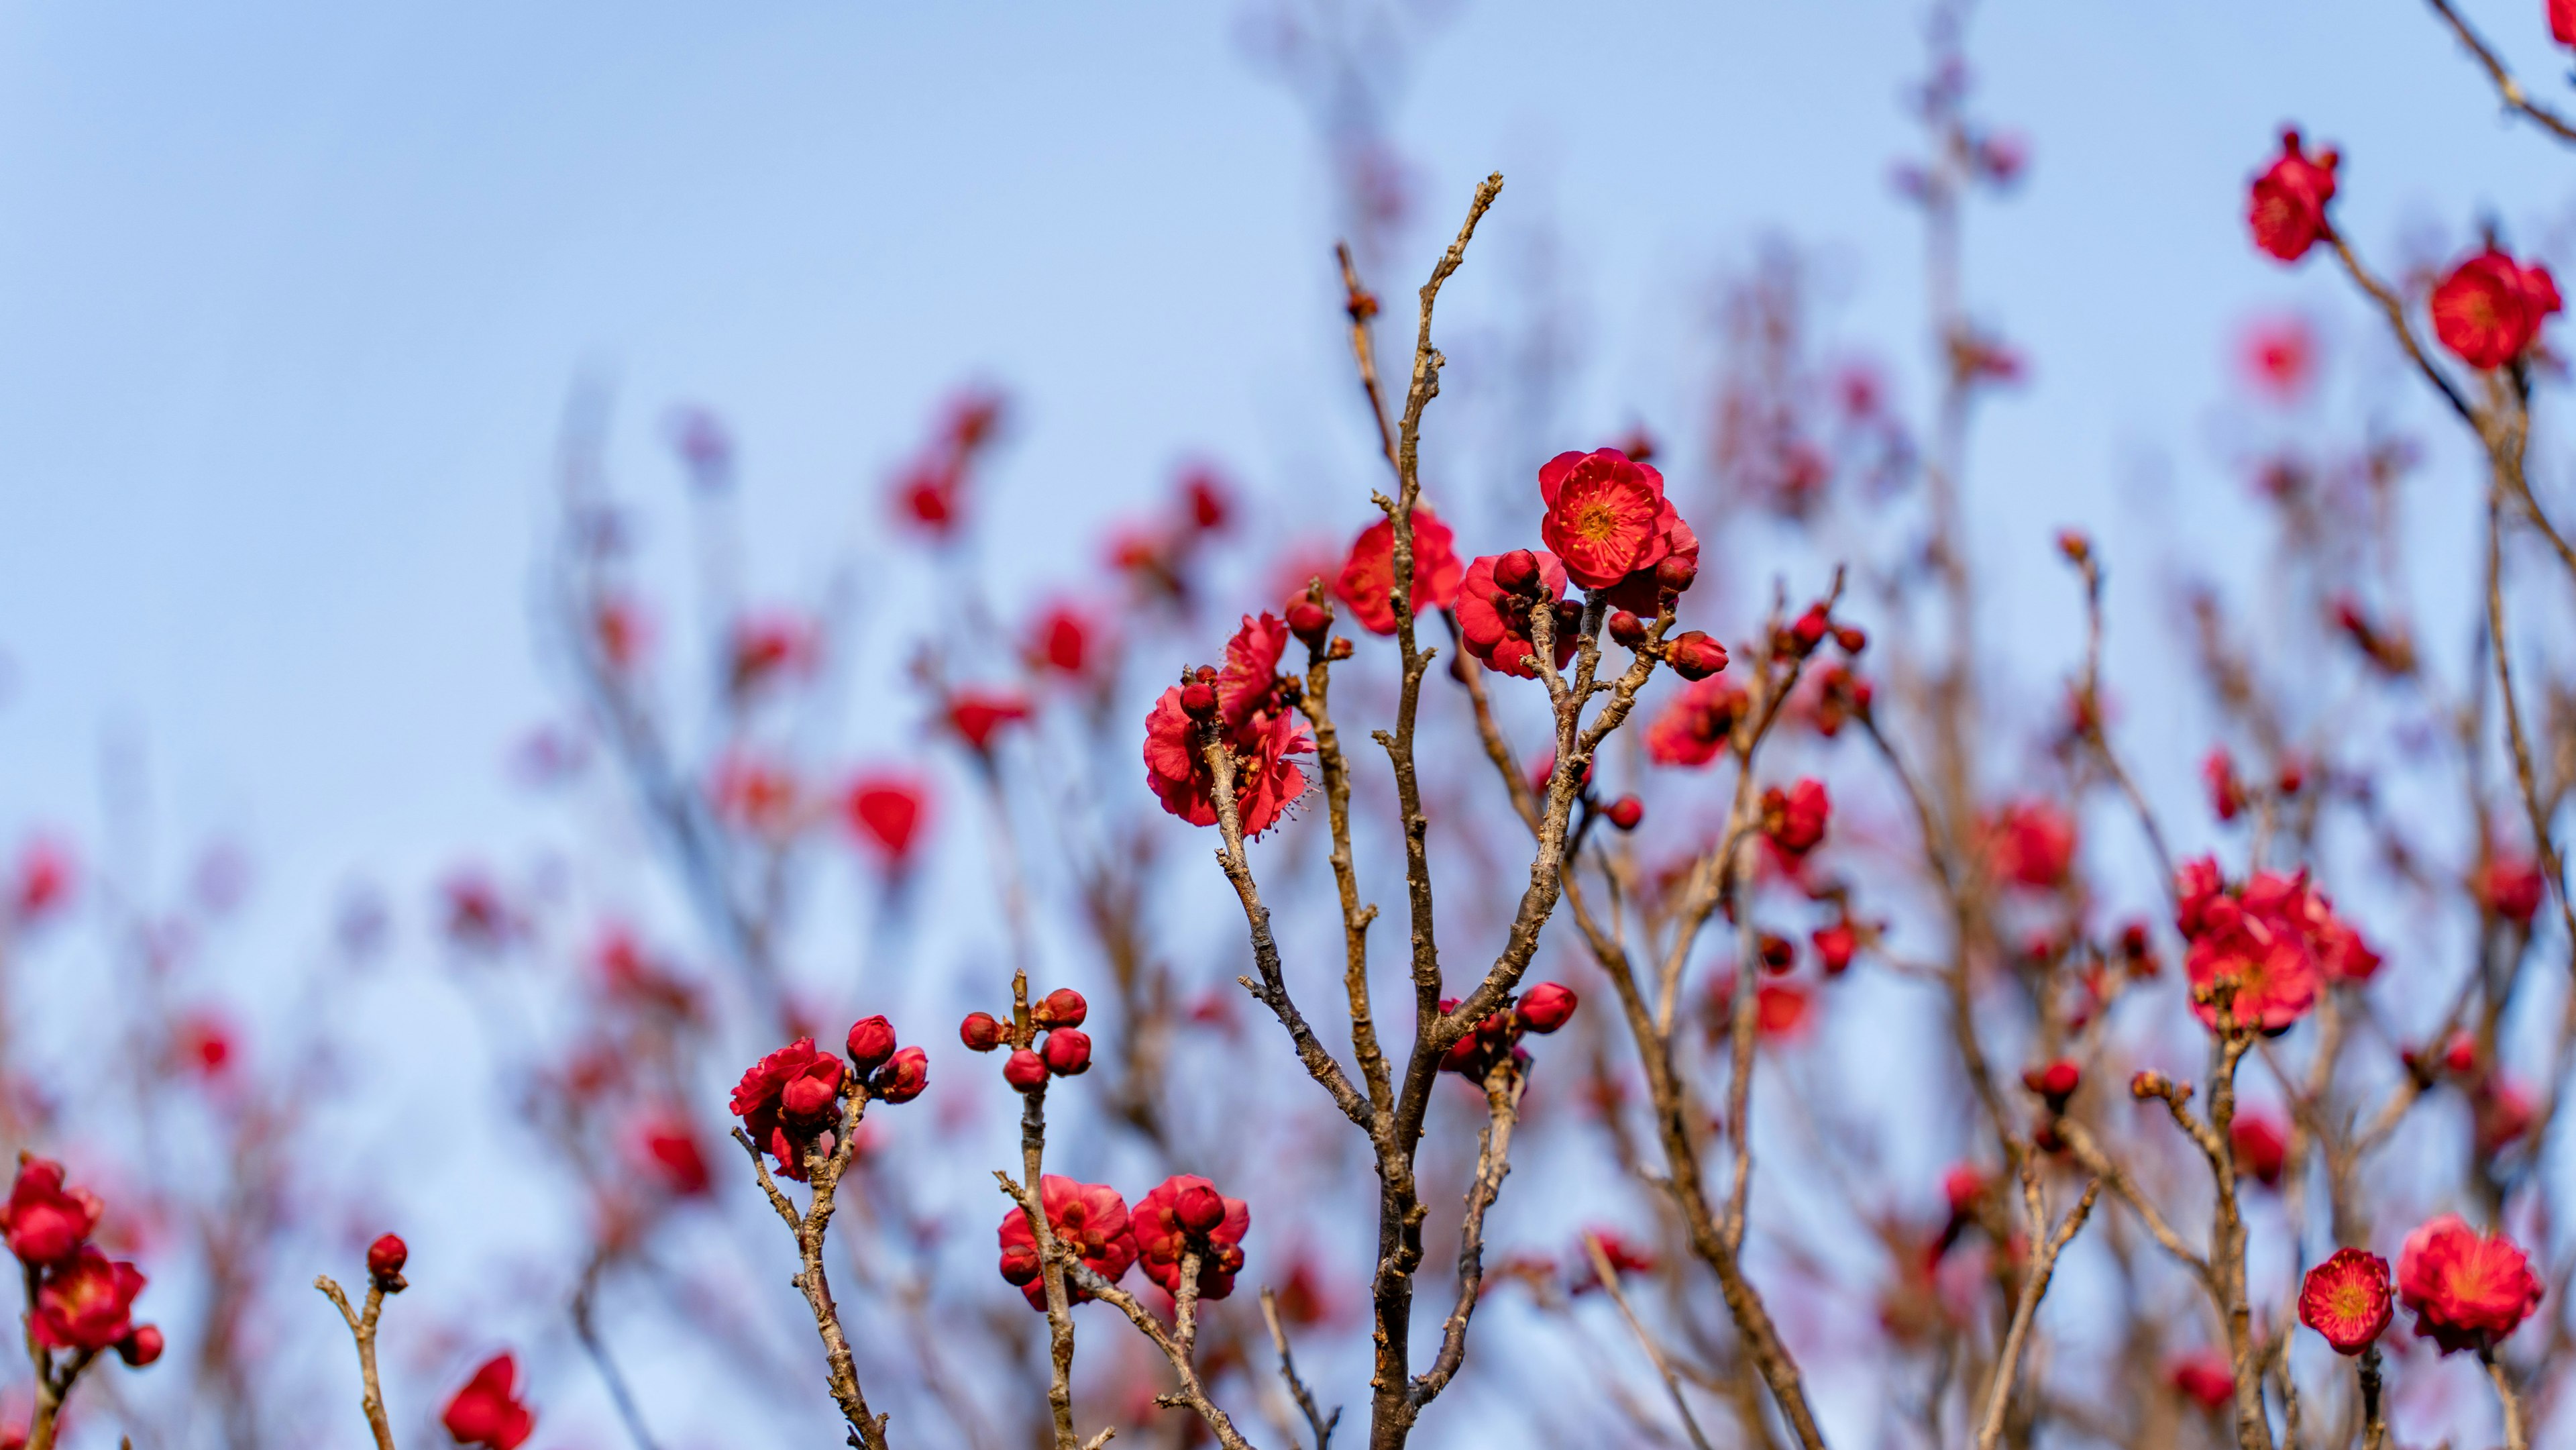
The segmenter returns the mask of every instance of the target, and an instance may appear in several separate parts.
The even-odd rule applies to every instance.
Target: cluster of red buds
[[[1078,1029],[1087,1017],[1087,1001],[1078,991],[1060,987],[1033,1003],[1016,1003],[1008,1022],[981,1011],[968,1014],[961,1023],[960,1038],[970,1050],[985,1054],[1006,1047],[1012,1049],[1002,1071],[1006,1081],[1021,1093],[1041,1092],[1050,1077],[1081,1075],[1091,1065],[1092,1045],[1089,1035]]]
[[[733,1092],[730,1105],[755,1143],[769,1152],[782,1174],[800,1181],[807,1179],[806,1154],[829,1156],[835,1149],[842,1102],[853,1097],[898,1104],[917,1098],[927,1087],[927,1055],[920,1047],[898,1048],[895,1030],[881,1014],[854,1022],[845,1040],[847,1059],[817,1049],[810,1036],[770,1053],[746,1072]]]
[[[1485,1017],[1446,1051],[1439,1068],[1481,1084],[1499,1066],[1508,1063],[1517,1071],[1525,1067],[1529,1056],[1518,1044],[1523,1033],[1551,1034],[1572,1018],[1579,1000],[1571,989],[1555,983],[1540,983],[1529,988],[1514,1002]],[[1445,1013],[1457,1007],[1457,999],[1442,999],[1439,1009]]]

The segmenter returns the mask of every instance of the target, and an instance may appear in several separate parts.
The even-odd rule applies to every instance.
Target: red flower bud
[[[1217,710],[1217,697],[1214,688],[1205,682],[1192,681],[1181,690],[1181,704],[1183,709],[1192,719],[1204,721],[1213,718]]]
[[[1300,597],[1287,606],[1286,622],[1291,632],[1311,648],[1321,647],[1335,619],[1331,606]]]
[[[1846,625],[1835,625],[1834,634],[1840,648],[1848,654],[1856,655],[1866,648],[1868,637],[1864,630],[1856,626]]]
[[[1623,795],[1611,803],[1604,813],[1613,826],[1623,831],[1632,831],[1642,822],[1643,808],[1641,801],[1635,795]]]
[[[1541,983],[1532,987],[1522,995],[1516,1010],[1520,1023],[1529,1031],[1544,1034],[1554,1032],[1569,1020],[1578,1006],[1578,997],[1572,989],[1555,983]]]
[[[1004,1069],[1004,1077],[1012,1087],[1024,1093],[1041,1089],[1048,1077],[1047,1065],[1038,1052],[1025,1048],[1014,1051],[1007,1060]]]
[[[1697,569],[1696,555],[1686,557],[1679,554],[1668,556],[1655,567],[1655,580],[1659,590],[1679,594],[1687,591],[1695,581]]]
[[[1704,632],[1694,629],[1666,642],[1665,657],[1667,664],[1685,680],[1696,681],[1718,674],[1727,668],[1730,656],[1724,646]]]
[[[137,1325],[116,1347],[119,1355],[129,1366],[140,1368],[155,1363],[165,1349],[165,1336],[154,1324]]]
[[[792,1079],[781,1088],[779,1099],[781,1110],[788,1118],[811,1120],[827,1117],[840,1091],[845,1072],[841,1060],[826,1056],[806,1074]]]
[[[1175,1197],[1174,1215],[1185,1230],[1194,1235],[1205,1235],[1222,1223],[1227,1215],[1227,1206],[1222,1196],[1204,1182],[1185,1183]]]
[[[1821,603],[1811,605],[1792,625],[1789,632],[1801,653],[1813,651],[1832,628],[1825,606]]]
[[[1059,1076],[1079,1075],[1087,1070],[1091,1062],[1092,1044],[1087,1034],[1069,1027],[1052,1030],[1041,1044],[1040,1053],[1045,1069]]]
[[[849,1030],[845,1044],[848,1056],[858,1074],[865,1075],[883,1064],[894,1055],[897,1043],[895,1031],[886,1017],[878,1015],[859,1020]]]
[[[1777,974],[1789,972],[1795,965],[1794,945],[1786,938],[1775,933],[1763,932],[1758,935],[1757,943],[1760,960],[1767,971]]]
[[[1613,641],[1624,647],[1633,648],[1642,643],[1647,636],[1648,626],[1635,614],[1625,609],[1614,611],[1607,620],[1607,632]]]
[[[2026,1088],[2042,1097],[2048,1104],[2052,1112],[2062,1112],[2067,1101],[2080,1086],[2081,1070],[2077,1064],[2067,1059],[2058,1059],[2042,1067],[2026,1070],[2022,1077]]]
[[[1534,553],[1526,549],[1516,549],[1499,557],[1492,572],[1496,587],[1510,594],[1529,594],[1534,592],[1540,570]]]
[[[1087,1018],[1087,1001],[1079,992],[1069,988],[1060,988],[1046,995],[1032,1008],[1032,1018],[1040,1027],[1059,1028],[1079,1027]]]
[[[372,1280],[390,1292],[397,1292],[403,1286],[401,1274],[407,1262],[408,1250],[405,1241],[395,1234],[386,1233],[369,1245],[366,1258],[367,1267]]]
[[[876,1099],[891,1104],[900,1104],[918,1097],[927,1087],[927,1058],[924,1050],[917,1046],[900,1049],[869,1078],[869,1091]]]
[[[992,1051],[1004,1041],[1004,1029],[998,1020],[988,1013],[979,1011],[968,1014],[961,1024],[960,1035],[962,1041],[969,1049],[980,1053]]]

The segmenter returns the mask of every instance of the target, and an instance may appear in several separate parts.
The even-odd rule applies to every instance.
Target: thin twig
[[[1710,1444],[1687,1404],[1678,1379],[1667,1357],[1634,1312],[1620,1287],[1617,1269],[1596,1234],[1586,1233],[1584,1243],[1598,1278],[1660,1376],[1676,1411],[1695,1450],[1711,1450]]]

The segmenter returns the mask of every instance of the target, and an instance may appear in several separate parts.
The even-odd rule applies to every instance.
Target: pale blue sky
[[[741,437],[756,566],[791,588],[813,584],[850,517],[959,378],[999,379],[1025,407],[993,489],[1016,523],[992,545],[1017,578],[1079,574],[1105,521],[1158,492],[1177,457],[1223,458],[1295,526],[1323,468],[1358,446],[1328,265],[1327,189],[1302,111],[1245,61],[1234,4],[443,3],[159,5],[87,0],[0,7],[0,645],[12,667],[0,718],[0,840],[37,821],[95,838],[102,734],[145,740],[168,840],[240,836],[263,875],[240,959],[291,960],[352,872],[386,881],[405,908],[451,859],[523,840],[532,814],[502,777],[505,749],[553,703],[529,638],[529,578],[557,421],[576,376],[615,383],[623,483],[666,506],[677,493],[652,420],[681,400],[720,408]],[[1975,309],[2031,353],[2035,380],[1985,413],[1976,472],[1978,545],[1997,563],[1996,617],[2047,649],[2068,644],[2065,587],[2042,550],[2063,523],[2103,533],[2134,620],[2153,606],[2154,523],[2221,567],[2257,549],[2211,440],[2236,325],[2254,309],[2308,304],[2348,338],[2369,335],[2330,275],[2277,269],[2244,240],[2241,189],[2287,118],[2343,145],[2346,226],[2383,259],[2409,234],[2448,250],[2487,207],[2535,244],[2565,211],[2570,154],[2498,119],[2490,92],[2420,5],[2398,0],[2007,0],[1975,24],[1984,113],[2034,138],[2026,185],[1972,224]],[[1502,249],[1552,228],[1586,360],[1567,447],[1592,445],[1637,417],[1679,428],[1699,375],[1682,313],[1768,229],[1832,247],[1850,284],[1840,328],[1890,358],[1920,402],[1919,241],[1886,176],[1913,138],[1898,97],[1922,55],[1915,6],[1891,3],[1457,3],[1427,41],[1391,126],[1425,186],[1391,296],[1405,293],[1487,169],[1510,176],[1492,242],[1449,295],[1459,336],[1504,313]],[[2538,87],[2557,86],[2537,0],[2469,6]],[[2169,745],[2187,709],[2182,692],[2132,699],[2131,721]],[[1327,518],[1336,531],[1361,519],[1365,477],[1348,473]],[[2198,749],[2148,768],[2178,784]]]

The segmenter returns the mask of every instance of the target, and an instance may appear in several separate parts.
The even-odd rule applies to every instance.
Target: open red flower
[[[1214,724],[1234,763],[1233,792],[1239,823],[1246,835],[1256,836],[1272,827],[1305,789],[1305,775],[1288,757],[1312,752],[1313,740],[1279,696],[1276,669],[1288,637],[1285,623],[1268,614],[1245,617],[1213,682]],[[1186,710],[1183,687],[1168,687],[1148,715],[1144,754],[1148,784],[1168,812],[1194,825],[1216,825],[1215,780],[1202,748],[1201,726]]]
[[[2077,845],[2073,822],[2052,803],[2036,799],[2010,803],[1997,814],[1989,827],[1989,853],[1995,877],[2003,882],[2039,890],[2052,890],[2064,884],[2071,870]]]
[[[1587,454],[1567,451],[1540,468],[1539,480],[1547,511],[1541,526],[1542,538],[1563,562],[1570,579],[1586,589],[1612,589],[1640,571],[1651,571],[1686,540],[1696,558],[1696,542],[1665,498],[1662,475],[1654,467],[1633,462],[1618,450],[1603,448]],[[1652,612],[1652,600],[1638,613]]]
[[[1504,591],[1495,584],[1494,573],[1503,556],[1480,556],[1467,567],[1455,602],[1463,649],[1492,670],[1521,678],[1535,678],[1532,610],[1545,602],[1551,606],[1563,597],[1568,580],[1564,566],[1551,552],[1533,551],[1541,593],[1535,598]],[[1565,626],[1560,613],[1553,643],[1554,664],[1561,669],[1575,656],[1578,630]]]
[[[48,1269],[34,1299],[29,1332],[36,1341],[51,1348],[103,1351],[113,1347],[132,1330],[131,1308],[147,1281],[132,1263],[109,1260],[94,1247],[83,1246],[69,1259]]]
[[[2335,167],[2339,158],[2329,149],[2312,157],[2304,151],[2296,129],[2282,132],[2282,155],[2251,184],[2248,217],[2255,241],[2262,250],[2283,261],[2298,261],[2317,240],[2332,235],[2324,210],[2336,191]]]
[[[22,1154],[19,1171],[5,1206],[0,1208],[0,1226],[10,1250],[25,1264],[41,1266],[63,1261],[80,1249],[97,1227],[103,1208],[97,1196],[84,1189],[66,1188],[61,1163]]]
[[[1192,1250],[1199,1254],[1198,1293],[1202,1299],[1220,1299],[1229,1295],[1245,1259],[1240,1246],[1250,1223],[1245,1201],[1220,1195],[1208,1179],[1192,1175],[1174,1175],[1139,1199],[1131,1216],[1138,1260],[1148,1276],[1168,1294],[1178,1296],[1183,1257]]]
[[[2429,302],[2436,333],[2443,346],[2472,366],[2483,370],[2498,368],[2522,355],[2536,341],[2545,317],[2561,310],[2561,297],[2545,265],[2524,265],[2492,246],[2463,262],[2435,287]]]
[[[516,1396],[517,1369],[513,1355],[505,1351],[484,1362],[450,1400],[442,1413],[442,1423],[458,1444],[481,1446],[488,1450],[514,1450],[528,1439],[534,1424],[533,1412]]]
[[[2416,1334],[2434,1340],[2446,1355],[2464,1349],[2487,1350],[2511,1334],[2539,1304],[2543,1290],[2522,1249],[2500,1234],[2481,1235],[2454,1213],[2437,1217],[2407,1236],[2397,1268],[2398,1295],[2416,1315]]]
[[[2217,1025],[2219,998],[2226,997],[2232,1021],[2268,1032],[2284,1031],[2313,1008],[2323,979],[2318,950],[2319,908],[2303,877],[2261,871],[2233,891],[2224,889],[2214,860],[2200,857],[2178,871],[2179,926],[2189,943],[2186,964],[2194,1013],[2207,1026]],[[2340,952],[2345,944],[2335,937],[2326,943]]]
[[[2385,1260],[2358,1248],[2345,1247],[2308,1271],[2303,1282],[2298,1309],[2301,1322],[2320,1334],[2342,1355],[2356,1355],[2376,1341],[2390,1323],[2393,1313],[2390,1267]]]
[[[1374,634],[1392,635],[1397,627],[1394,605],[1394,528],[1392,519],[1382,518],[1359,533],[1336,582],[1335,594],[1350,606],[1353,616]],[[1457,600],[1463,573],[1453,547],[1453,533],[1428,507],[1417,504],[1412,512],[1414,562],[1411,609],[1418,616],[1452,605]]]
[[[1750,701],[1746,690],[1727,679],[1712,676],[1686,685],[1646,727],[1645,740],[1649,758],[1658,765],[1693,767],[1706,765],[1718,755]]]
[[[890,871],[909,863],[928,813],[929,791],[926,782],[904,772],[870,771],[852,779],[842,800],[844,819],[855,836],[871,849]]]
[[[804,1149],[816,1145],[837,1125],[839,1093],[847,1067],[839,1056],[818,1050],[809,1036],[769,1054],[745,1073],[731,1095],[730,1110],[742,1119],[752,1140],[769,1151],[783,1173],[802,1182],[807,1176],[803,1163]]]
[[[1082,1261],[1113,1285],[1121,1279],[1138,1257],[1129,1209],[1120,1195],[1108,1185],[1083,1184],[1059,1175],[1043,1175],[1040,1196],[1054,1238],[1075,1249]],[[1032,1307],[1043,1312],[1046,1306],[1043,1274],[1032,1227],[1023,1209],[1014,1206],[999,1226],[1000,1272],[1005,1280],[1021,1288]],[[1067,1277],[1068,1303],[1081,1303],[1093,1297]]]

